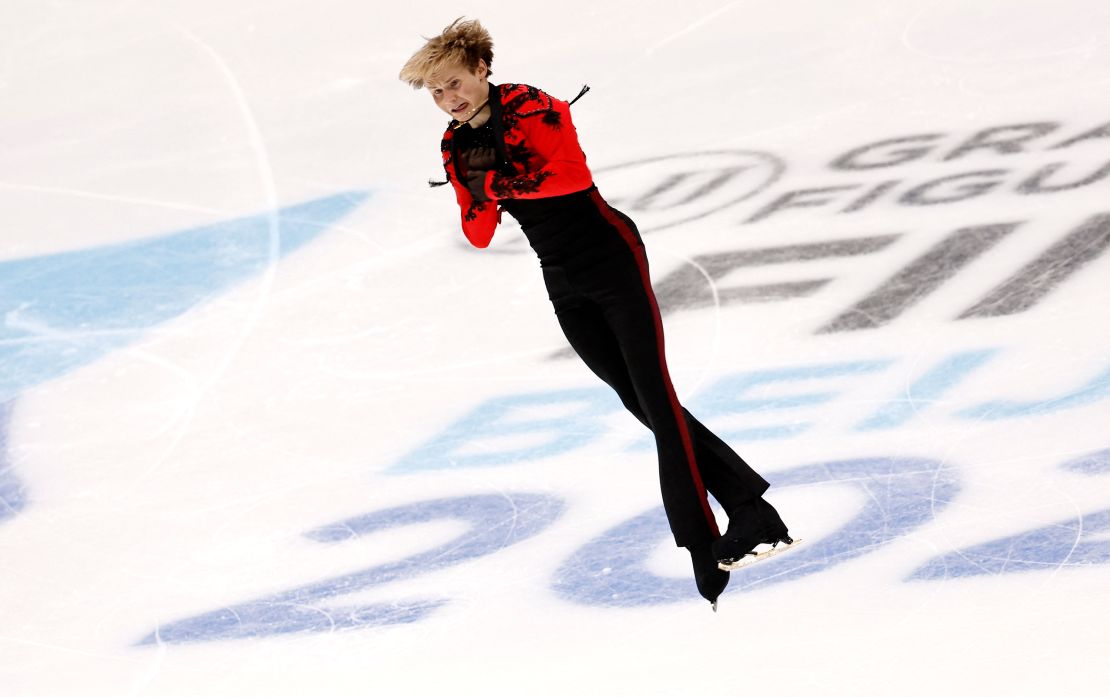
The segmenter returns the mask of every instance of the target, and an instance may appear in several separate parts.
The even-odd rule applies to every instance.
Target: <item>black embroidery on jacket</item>
[[[468,207],[464,217],[467,222],[472,222],[478,219],[480,212],[484,209],[487,204],[487,202],[472,201]]]
[[[548,112],[544,115],[542,120],[544,124],[557,130],[561,130],[562,122],[561,115],[556,111],[553,110]]]
[[[512,163],[529,163],[534,158],[535,154],[527,146],[523,141],[516,143],[506,143],[506,153],[508,160]]]
[[[519,198],[523,194],[533,194],[539,191],[543,184],[553,173],[546,171],[539,171],[529,175],[517,177],[494,177],[491,182],[490,189],[497,198]]]

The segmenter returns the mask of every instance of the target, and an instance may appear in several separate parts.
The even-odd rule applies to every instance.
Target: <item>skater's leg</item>
[[[777,524],[761,525],[759,513],[774,509],[759,497],[769,488],[767,482],[732,449],[686,410],[682,409],[682,414],[694,446],[694,457],[701,474],[704,485],[729,515],[730,525],[724,537],[731,542],[719,542],[715,551],[727,557],[742,556],[768,535],[767,530],[778,531]],[[634,383],[626,357],[626,350],[602,308],[592,301],[569,291],[562,270],[547,269],[545,275],[560,324],[568,341],[589,368],[615,391],[627,410],[650,429],[651,425],[643,402],[648,392]],[[725,579],[717,578],[712,568],[701,569],[697,560],[710,557],[711,553],[700,545],[690,546],[700,587],[723,586]],[[625,343],[639,348],[654,343],[651,332],[625,328],[621,333]],[[661,486],[666,500],[669,480],[664,462],[665,450],[660,449]],[[647,382],[658,381],[658,377],[649,377]],[[647,363],[654,364],[654,357],[650,356]]]
[[[662,351],[661,323],[652,303],[653,297],[647,297],[641,288],[637,269],[630,255],[623,263],[597,271],[601,288],[612,285],[624,291],[615,295],[606,292],[584,293],[557,292],[565,285],[571,287],[564,271],[545,267],[545,279],[561,326],[570,344],[590,369],[615,390],[627,409],[649,427],[655,436],[659,460],[659,470],[664,506],[677,543],[681,546],[712,541],[720,535],[705,493],[684,413],[673,392]],[[610,273],[623,274],[624,279],[614,279]]]
[[[618,337],[618,346],[644,418],[655,436],[659,457],[661,485],[665,507],[677,543],[682,547],[719,537],[705,494],[705,486],[685,413],[678,401],[670,378],[665,359],[661,326],[654,321],[651,305],[643,298],[633,298],[626,301],[609,303],[604,309],[605,318],[614,336]]]
[[[760,544],[771,544],[790,540],[787,527],[774,507],[762,497],[770,485],[726,444],[688,413],[687,420],[699,446],[697,453],[707,488],[727,512],[729,520],[728,527],[720,539],[713,544],[713,555],[719,560],[735,560],[745,556]]]
[[[768,482],[748,465],[746,461],[728,445],[687,411],[683,409],[688,427],[695,444],[695,454],[707,489],[726,511],[732,511],[743,503],[762,496],[769,487]]]
[[[560,324],[569,343],[590,369],[615,391],[628,411],[646,426],[650,427],[638,397],[618,342],[598,306],[592,303],[586,302],[564,308],[558,315]],[[769,485],[741,456],[687,411],[684,407],[683,413],[694,444],[695,458],[700,469],[705,487],[727,512],[763,494]]]
[[[608,326],[600,309],[594,302],[581,301],[574,303],[562,303],[557,309],[557,318],[568,342],[589,369],[614,390],[627,410],[646,426],[649,426],[628,372],[617,339]]]
[[[558,318],[568,341],[589,368],[605,382],[612,387],[628,410],[647,427],[651,429],[625,363],[621,347],[598,306],[588,302],[560,303]],[[713,604],[729,582],[729,573],[719,569],[711,541],[706,540],[689,546],[697,587],[704,597]],[[706,448],[707,456],[715,460],[714,466],[724,466],[724,459],[716,460],[712,448]],[[740,477],[734,475],[721,477],[729,486],[735,486]],[[697,427],[708,434],[706,429],[698,423]],[[698,446],[695,442],[696,454]]]
[[[574,293],[563,269],[555,266],[544,269],[545,280],[561,327],[569,343],[590,370],[615,391],[627,410],[650,430],[650,426],[628,371],[618,338],[613,332],[601,309],[597,304]],[[695,458],[701,471],[704,485],[727,512],[743,502],[761,495],[769,485],[738,454],[687,411],[682,409],[694,446]]]
[[[662,320],[650,281],[646,255],[635,226],[626,216],[612,209],[595,193],[594,202],[604,223],[596,228],[596,235],[614,243],[604,261],[579,276],[579,288],[585,296],[596,302],[619,348],[625,369],[635,391],[643,418],[655,436],[659,460],[659,471],[664,506],[677,544],[688,547],[717,538],[719,534],[695,454],[695,445],[669,375],[665,354]]]

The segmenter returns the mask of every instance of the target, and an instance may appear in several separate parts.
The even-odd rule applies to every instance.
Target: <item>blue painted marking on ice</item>
[[[24,486],[14,473],[9,453],[10,435],[9,437],[11,415],[13,407],[13,401],[0,402],[0,523],[14,516],[24,508],[26,502]]]
[[[866,494],[864,508],[851,521],[828,537],[817,541],[797,528],[790,532],[806,539],[805,545],[779,557],[733,572],[728,591],[754,590],[776,583],[802,578],[862,555],[896,539],[927,522],[947,506],[960,488],[954,468],[938,461],[907,458],[872,458],[818,463],[774,474],[772,493],[786,487],[830,483],[857,486]],[[646,562],[658,545],[671,537],[663,509],[657,507],[611,529],[577,551],[556,573],[554,588],[561,597],[580,604],[613,607],[647,606],[697,598],[692,578],[661,577],[648,570]],[[789,526],[789,512],[779,508]]]
[[[549,391],[509,395],[488,399],[448,426],[436,437],[404,456],[386,471],[390,474],[409,473],[427,470],[499,466],[558,455],[588,444],[607,430],[598,418],[623,408],[613,392],[606,388]],[[482,442],[490,438],[515,435],[538,435],[544,440],[538,444],[504,449],[483,448]],[[571,412],[548,416],[519,417],[520,410],[557,409],[570,406]],[[467,445],[472,446],[472,452],[462,451]]]
[[[308,538],[327,544],[339,544],[363,535],[408,525],[446,519],[467,522],[467,529],[440,545],[398,561],[390,562],[161,626],[137,644],[146,645],[264,637],[299,632],[318,632],[413,623],[450,601],[443,599],[410,599],[356,606],[333,607],[328,602],[376,586],[403,581],[498,551],[529,538],[544,530],[562,514],[565,504],[558,498],[540,494],[502,492],[412,503],[351,518],[305,533]]]
[[[892,360],[874,360],[815,364],[779,369],[734,374],[724,377],[694,399],[692,411],[704,420],[718,416],[746,413],[787,410],[824,404],[840,396],[840,391],[813,391],[795,394],[763,397],[747,397],[752,393],[768,385],[863,375],[880,371],[892,364]],[[745,441],[794,437],[812,427],[810,422],[793,422],[782,424],[721,431],[717,434],[723,439]]]
[[[266,268],[271,262],[271,213],[267,213],[138,241],[43,256],[0,262],[0,369],[0,402],[7,401],[31,386],[56,378],[132,341],[154,325],[171,319]],[[367,192],[349,192],[278,210],[279,254],[284,255],[305,244],[367,199]]]
[[[718,380],[691,401],[691,410],[702,421],[737,414],[754,414],[772,411],[784,411],[828,403],[841,395],[840,391],[807,392],[798,394],[748,398],[743,397],[768,385],[796,382],[803,382],[873,373],[887,368],[894,361],[885,360],[825,363],[732,374]],[[807,431],[813,424],[809,422],[795,422],[728,430],[714,429],[722,439],[741,442],[791,438]],[[641,451],[655,448],[654,438],[650,436],[639,440],[628,447],[628,451]]]
[[[1041,415],[1084,406],[1110,398],[1110,367],[1077,389],[1059,396],[1029,401],[999,400],[983,403],[959,412],[960,417],[973,420],[989,420]]]
[[[1083,567],[1110,563],[1110,540],[1090,539],[1110,531],[1110,508],[1097,512],[1072,518],[1034,530],[949,553],[931,560],[910,575],[910,580],[938,580],[986,575],[991,576],[1014,572],[1055,570],[1059,568]]]
[[[444,600],[412,600],[395,603],[378,603],[346,608],[319,609],[292,602],[273,600],[241,604],[162,627],[138,642],[137,646],[267,637],[302,632],[328,632],[363,627],[395,625],[417,622],[448,601]]]
[[[999,352],[995,349],[961,352],[948,357],[912,384],[907,387],[900,399],[890,401],[878,410],[873,415],[856,426],[857,431],[895,428],[903,425],[941,399],[943,395],[984,365]]]
[[[1069,461],[1063,464],[1062,468],[1068,471],[1083,474],[1096,475],[1110,473],[1110,449],[1103,449]]]
[[[133,242],[0,262],[0,506],[0,523],[17,513],[26,503],[25,491],[8,458],[8,425],[12,404],[18,394],[32,386],[59,377],[137,339],[154,325],[176,317],[269,266],[275,254],[280,257],[306,244],[368,198],[369,192],[346,192],[278,210],[277,240],[272,240],[271,212]]]

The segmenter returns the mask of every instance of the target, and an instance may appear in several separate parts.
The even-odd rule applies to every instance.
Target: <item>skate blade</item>
[[[802,538],[795,538],[791,544],[781,543],[774,547],[763,551],[746,555],[740,559],[730,562],[722,562],[718,564],[718,569],[726,571],[734,571],[768,559],[796,547],[802,542]]]

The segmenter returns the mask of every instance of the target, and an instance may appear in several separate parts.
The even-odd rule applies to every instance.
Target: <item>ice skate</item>
[[[717,599],[728,584],[730,576],[727,570],[720,569],[718,561],[714,555],[712,543],[707,542],[702,544],[689,546],[687,548],[691,555],[696,583],[699,593],[711,603],[713,611],[717,612]]]
[[[774,556],[793,547],[799,542],[791,538],[786,527],[776,509],[762,498],[757,498],[738,507],[729,512],[729,525],[723,536],[712,544],[712,551],[720,570],[731,571]],[[761,545],[770,545],[769,549],[756,549]]]
[[[770,547],[757,548],[737,559],[718,560],[718,569],[725,571],[733,571],[770,558],[795,547],[802,542],[801,538],[795,539],[788,536],[778,541],[770,543]]]

